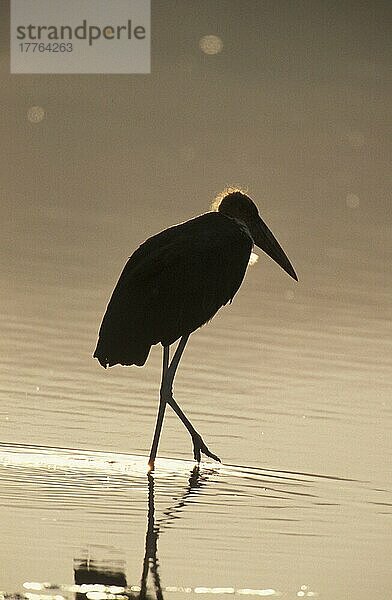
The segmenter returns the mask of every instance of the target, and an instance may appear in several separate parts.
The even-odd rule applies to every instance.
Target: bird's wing
[[[153,282],[155,275],[166,269],[177,274],[188,275],[189,278],[196,277],[199,284],[198,268],[205,271],[200,263],[207,261],[212,270],[225,270],[226,266],[232,267],[235,261],[243,269],[243,262],[248,261],[252,246],[251,240],[234,221],[216,212],[210,212],[185,222],[169,228],[149,238],[143,243],[139,247],[128,260],[121,274],[112,295],[124,288],[130,289],[131,284],[148,279]],[[228,276],[223,283],[223,288],[231,288]],[[192,272],[182,273],[184,267],[189,267]]]
[[[145,241],[128,260],[114,290],[101,326],[100,337],[107,353],[113,348],[131,346],[140,344],[144,347],[161,342],[165,345],[171,344],[182,335],[193,331],[212,318],[219,308],[233,298],[241,283],[247,266],[252,245],[252,241],[235,222],[218,213],[207,213],[196,218],[163,231]]]

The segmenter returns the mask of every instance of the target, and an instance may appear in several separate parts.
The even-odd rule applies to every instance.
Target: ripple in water
[[[323,545],[326,556],[344,551],[348,530],[360,553],[361,544],[369,543],[369,523],[373,523],[371,536],[382,535],[382,530],[373,526],[378,514],[392,513],[390,490],[370,487],[368,482],[325,475],[272,470],[245,466],[205,464],[198,470],[191,461],[158,458],[154,475],[146,476],[147,460],[145,456],[15,444],[0,444],[0,504],[4,518],[4,539],[10,550],[10,560],[4,564],[13,587],[28,600],[57,600],[66,599],[111,600],[204,594],[216,597],[229,595],[282,596],[286,590],[262,577],[264,585],[256,586],[254,573],[249,578],[249,566],[256,572],[260,557],[248,551],[263,539],[271,559],[283,562],[281,538],[293,560],[295,548],[311,549],[315,543]],[[43,579],[31,577],[29,547],[14,565],[11,560],[25,522],[26,542],[29,528],[35,529],[35,541],[43,547],[42,562],[47,570]],[[189,561],[197,566],[202,561],[205,586],[193,581],[195,573],[185,575]],[[237,555],[230,582],[230,570],[225,572],[225,582],[219,576],[219,560],[229,564],[233,552]],[[295,592],[298,597],[316,596],[319,592],[304,582]],[[20,521],[16,538],[6,523]],[[52,572],[63,573],[62,583],[53,582]],[[189,556],[181,544],[190,543],[193,552]],[[165,548],[158,556],[158,537]],[[161,572],[172,581],[162,584]],[[220,553],[212,568],[211,553],[216,558],[218,549]],[[73,581],[66,577],[73,565]],[[205,563],[206,548],[210,563],[210,570]]]

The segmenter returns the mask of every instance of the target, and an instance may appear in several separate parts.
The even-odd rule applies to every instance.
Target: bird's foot
[[[196,433],[192,436],[193,444],[193,450],[194,458],[198,464],[201,460],[201,453],[214,460],[218,462],[221,462],[220,458],[209,450],[207,446],[204,442],[200,434]]]

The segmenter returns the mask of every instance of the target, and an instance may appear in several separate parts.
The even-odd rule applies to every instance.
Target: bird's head
[[[294,279],[298,282],[298,278],[288,258],[275,237],[261,218],[255,204],[245,193],[238,189],[229,188],[219,195],[215,200],[212,206],[212,209],[240,222],[246,226],[253,240],[254,244],[266,253],[276,262]]]

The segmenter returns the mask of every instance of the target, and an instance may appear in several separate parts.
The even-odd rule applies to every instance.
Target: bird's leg
[[[177,368],[189,337],[189,334],[182,337],[171,362],[162,381],[161,396],[163,395],[164,399],[171,407],[183,423],[192,437],[193,445],[194,459],[199,463],[201,459],[201,453],[202,453],[216,461],[221,462],[219,458],[208,449],[201,436],[195,429],[189,420],[178,405],[173,396],[172,387]]]
[[[164,346],[163,351],[163,355],[162,376],[161,383],[160,400],[156,424],[154,434],[153,440],[151,448],[148,466],[151,472],[154,468],[154,462],[156,457],[159,441],[161,431],[163,423],[164,416],[166,405],[166,400],[165,400],[162,392],[164,380],[168,369],[169,357],[169,346]]]
[[[189,432],[192,438],[193,444],[193,452],[195,460],[200,463],[202,453],[216,461],[221,462],[220,458],[209,450],[207,446],[203,440],[200,434],[194,428],[189,420],[183,412],[175,400],[172,394],[172,392],[170,389],[170,396],[168,395],[166,399],[167,402],[171,407],[183,423]]]

